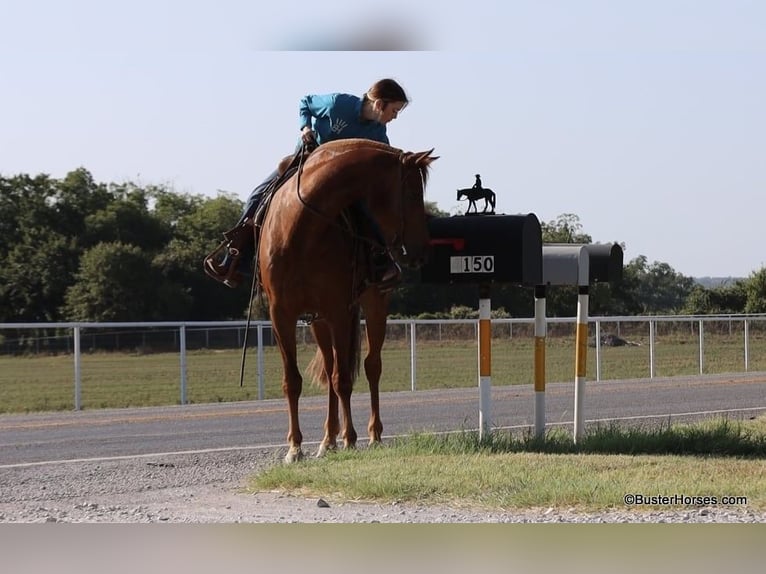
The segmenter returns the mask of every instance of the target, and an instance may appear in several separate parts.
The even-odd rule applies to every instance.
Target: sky
[[[99,182],[168,186],[178,192],[211,196],[224,191],[242,199],[293,149],[298,137],[298,101],[304,94],[338,92],[361,94],[377,79],[391,77],[402,83],[412,102],[387,129],[392,145],[412,152],[435,148],[435,161],[425,197],[450,214],[463,214],[469,205],[456,199],[456,189],[472,186],[476,172],[497,195],[497,213],[534,213],[542,223],[573,213],[594,242],[623,244],[625,263],[639,256],[669,265],[684,276],[746,277],[766,266],[766,36],[766,1],[647,0],[627,2],[601,0],[475,1],[470,3],[390,0],[371,3],[339,1],[274,3],[231,0],[206,1],[0,0],[0,176],[47,174],[57,179],[82,166]]]

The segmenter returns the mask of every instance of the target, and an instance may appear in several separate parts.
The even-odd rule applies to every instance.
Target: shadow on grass
[[[394,440],[392,446],[405,452],[450,454],[531,452],[555,454],[572,454],[677,455],[755,458],[766,457],[766,418],[751,422],[731,421],[724,418],[692,425],[669,424],[658,427],[646,428],[636,427],[626,428],[614,423],[590,428],[576,444],[571,434],[561,429],[553,429],[541,437],[535,437],[529,430],[525,433],[495,432],[480,438],[477,431],[467,431],[445,435],[416,434]]]

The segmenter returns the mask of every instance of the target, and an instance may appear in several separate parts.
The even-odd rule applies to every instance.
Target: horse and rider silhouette
[[[494,213],[496,200],[496,195],[491,189],[482,187],[480,175],[475,175],[476,181],[472,188],[457,189],[457,200],[459,201],[463,198],[469,199],[469,204],[466,215],[473,209],[473,213],[478,213],[477,201],[484,198],[484,207],[481,213]]]

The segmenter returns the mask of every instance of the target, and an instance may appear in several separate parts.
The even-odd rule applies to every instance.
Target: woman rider
[[[361,97],[345,93],[334,93],[304,96],[299,102],[299,127],[301,135],[301,144],[314,147],[330,141],[352,138],[368,139],[388,144],[387,124],[396,118],[409,101],[404,90],[395,80],[387,78],[376,81]],[[253,234],[251,230],[244,233],[231,233],[232,238],[226,245],[225,255],[221,261],[216,261],[216,255],[222,251],[218,250],[204,260],[204,269],[207,274],[231,287],[236,287],[243,279],[242,258],[249,262],[252,257],[240,257],[244,253],[254,253]],[[401,270],[385,249],[385,241],[377,223],[369,212],[363,200],[355,205],[357,212],[365,218],[375,241],[380,245],[373,250],[373,274],[372,283],[385,291],[397,284],[401,276]],[[276,170],[251,192],[238,224],[232,231],[245,227],[249,228],[249,224],[267,192],[281,175]]]

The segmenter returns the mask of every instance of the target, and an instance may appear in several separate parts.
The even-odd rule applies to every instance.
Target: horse
[[[466,188],[457,190],[457,200],[459,201],[465,196],[469,201],[469,205],[466,214],[470,212],[473,206],[474,213],[478,212],[476,201],[483,198],[485,202],[483,212],[486,212],[491,205],[491,213],[494,213],[496,197],[495,193],[490,188]]]
[[[318,147],[274,195],[263,220],[257,249],[259,282],[266,297],[273,330],[283,362],[282,391],[287,400],[288,422],[286,464],[303,459],[301,445],[303,438],[299,422],[299,399],[302,391],[303,379],[297,364],[296,324],[303,315],[312,316],[310,326],[318,348],[307,370],[313,381],[328,390],[328,405],[323,437],[317,452],[318,458],[337,447],[337,435],[341,432],[345,448],[355,448],[357,436],[352,420],[351,399],[353,384],[359,372],[361,344],[361,310],[365,315],[368,352],[363,363],[370,390],[371,412],[368,425],[369,443],[373,445],[381,442],[382,426],[379,409],[379,381],[382,370],[381,351],[385,336],[389,295],[363,283],[365,258],[359,255],[366,240],[341,222],[353,202],[364,200],[380,226],[389,248],[403,266],[418,267],[426,261],[429,237],[423,196],[431,162],[439,158],[432,155],[433,151],[407,152],[373,140],[345,139],[326,143]],[[339,418],[339,403],[343,418],[342,429]]]

